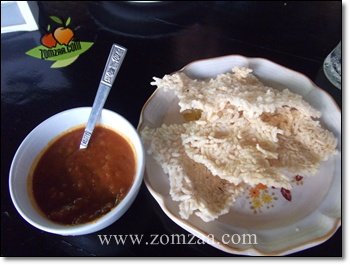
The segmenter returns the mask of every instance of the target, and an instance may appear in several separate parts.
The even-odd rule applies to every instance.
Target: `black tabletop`
[[[216,249],[209,245],[174,245],[168,244],[148,245],[127,243],[121,244],[101,245],[98,234],[141,234],[148,236],[155,234],[189,234],[168,218],[143,184],[134,203],[121,219],[102,231],[82,236],[60,236],[40,231],[27,223],[15,209],[9,194],[8,179],[11,162],[17,148],[28,133],[42,121],[63,110],[92,104],[111,45],[116,43],[128,48],[128,53],[104,107],[124,115],[136,128],[142,106],[155,89],[150,84],[153,76],[161,77],[165,74],[176,71],[194,60],[234,54],[250,57],[260,57],[268,59],[304,74],[332,96],[341,108],[341,91],[328,82],[323,73],[322,68],[324,59],[342,38],[342,6],[340,1],[310,2],[283,1],[279,2],[234,1],[230,2],[159,2],[144,4],[125,2],[51,2],[38,1],[40,31],[1,34],[1,256],[216,256],[235,256]],[[45,34],[48,24],[54,24],[49,16],[56,16],[64,20],[71,16],[70,28],[74,29],[75,39],[95,43],[72,64],[61,68],[50,68],[53,62],[34,58],[24,53],[39,45],[41,36]],[[312,248],[292,254],[291,256],[342,256],[342,229],[340,229],[326,242]]]

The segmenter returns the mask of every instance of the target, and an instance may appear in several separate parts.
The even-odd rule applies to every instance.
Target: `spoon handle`
[[[126,54],[127,49],[119,45],[113,44],[107,61],[105,67],[98,89],[88,121],[80,144],[80,149],[84,149],[87,148],[89,141],[94,129],[97,122],[100,117],[101,112],[118,72]]]

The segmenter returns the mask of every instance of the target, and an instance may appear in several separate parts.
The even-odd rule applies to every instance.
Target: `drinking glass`
[[[341,47],[341,42],[338,43],[338,44],[331,52],[326,58],[323,65],[324,72],[329,81],[339,89],[341,89],[341,67],[342,61],[341,56],[342,58]]]

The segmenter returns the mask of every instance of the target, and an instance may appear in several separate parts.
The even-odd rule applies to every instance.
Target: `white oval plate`
[[[235,66],[244,66],[253,69],[253,73],[265,84],[277,88],[286,87],[292,91],[299,94],[315,108],[322,112],[321,122],[323,126],[332,131],[338,141],[338,154],[323,162],[317,174],[301,181],[295,181],[295,186],[292,190],[292,200],[288,201],[284,198],[279,190],[268,189],[269,194],[275,198],[273,202],[260,207],[256,213],[251,209],[252,197],[244,196],[237,201],[231,208],[230,212],[207,224],[194,214],[187,220],[182,219],[179,214],[178,203],[171,199],[168,177],[150,155],[146,155],[146,167],[145,182],[148,189],[166,214],[176,223],[189,232],[202,239],[209,238],[206,242],[219,249],[229,253],[245,255],[285,255],[306,249],[324,242],[333,235],[341,224],[341,116],[340,109],[332,98],[304,75],[262,58],[248,58],[236,55],[227,56],[193,62],[180,70],[192,78],[201,79],[214,77],[218,74],[228,72]],[[159,127],[164,121],[169,122],[179,120],[180,116],[177,97],[171,92],[167,92],[157,89],[146,103],[142,111],[138,128],[139,132],[145,125],[152,128]],[[146,151],[149,146],[145,146]]]

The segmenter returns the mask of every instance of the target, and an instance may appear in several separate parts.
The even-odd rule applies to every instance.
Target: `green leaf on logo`
[[[59,17],[55,16],[50,16],[51,19],[55,22],[59,24],[63,25],[63,22]]]
[[[63,45],[57,44],[55,48],[48,48],[42,45],[36,47],[26,52],[27,55],[40,59],[53,61],[57,61],[64,60],[78,56],[83,53],[87,51],[93,44],[93,42],[86,42],[72,41],[67,45]]]
[[[26,52],[27,55],[40,59],[43,59],[41,58],[41,54],[40,50],[43,49],[48,49],[45,46],[41,45],[39,46],[38,46]]]
[[[51,68],[59,68],[67,66],[71,64],[77,59],[78,59],[79,55],[78,56],[63,60],[56,61],[56,62],[51,65]]]
[[[71,18],[69,16],[65,24],[66,27],[70,24],[71,20]]]

